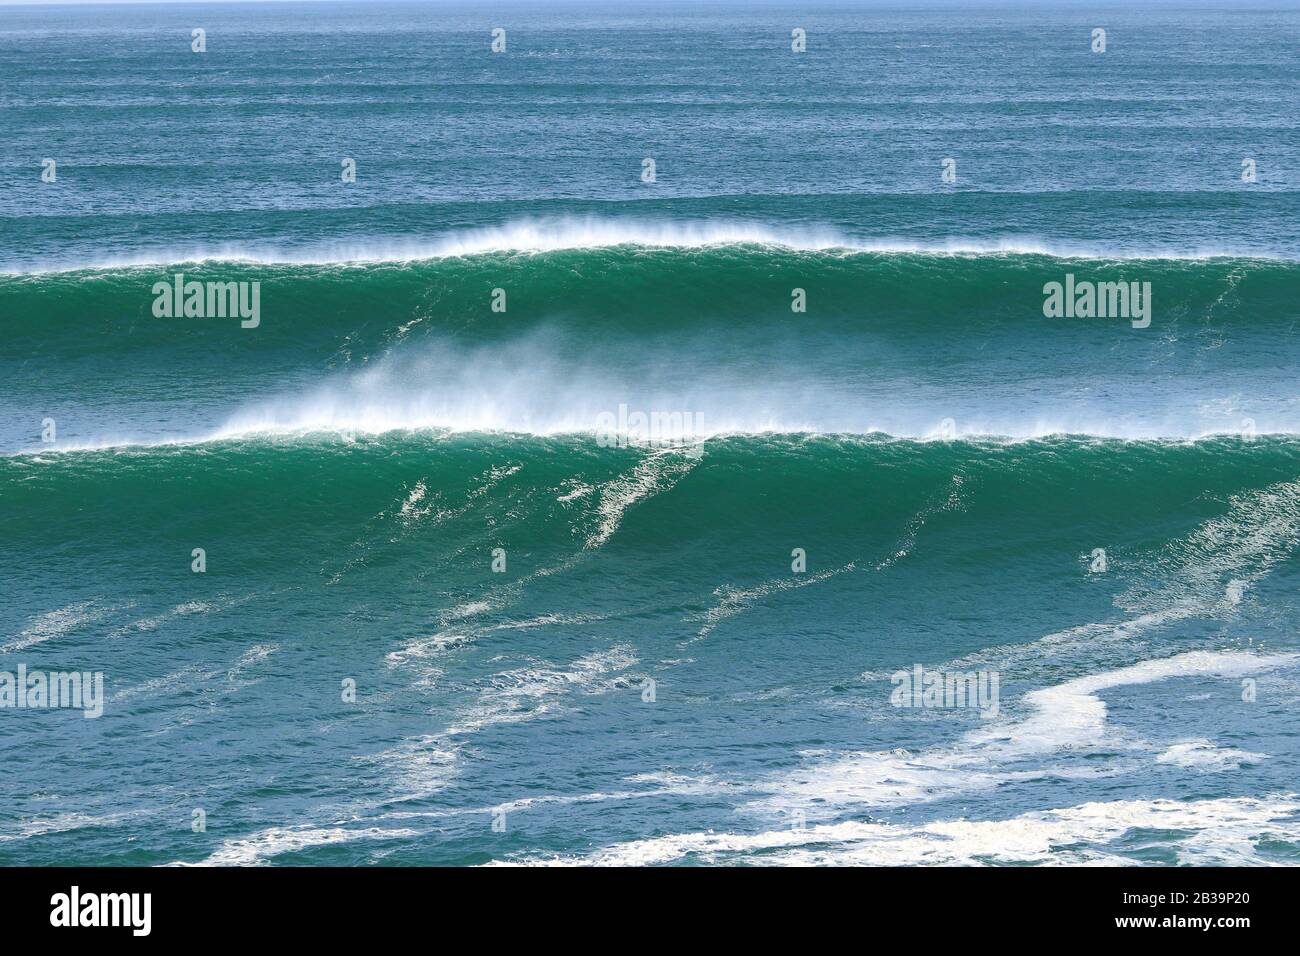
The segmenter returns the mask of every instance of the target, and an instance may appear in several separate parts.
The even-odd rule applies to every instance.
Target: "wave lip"
[[[480,424],[459,424],[431,421],[422,423],[369,424],[358,422],[226,425],[214,430],[166,437],[111,437],[11,448],[0,452],[0,459],[48,460],[55,456],[121,452],[139,452],[248,444],[277,446],[352,443],[361,439],[380,441],[409,439],[436,440],[457,438],[476,439],[506,438],[524,441],[571,441],[601,447],[602,433],[597,429],[568,425],[543,428]],[[824,430],[804,425],[797,427],[719,427],[686,435],[672,443],[641,442],[632,437],[615,447],[635,451],[676,450],[701,454],[710,442],[751,440],[791,445],[811,440],[871,444],[974,446],[988,448],[1048,444],[1176,447],[1222,442],[1245,442],[1237,432],[1212,430],[1181,434],[1116,431],[1077,431],[1053,428],[1033,429],[1018,433],[970,431],[948,438],[931,429],[897,434],[872,428],[858,431]],[[1281,430],[1259,434],[1251,441],[1256,444],[1294,439],[1300,432]]]
[[[151,267],[221,261],[274,265],[358,265],[469,257],[503,253],[536,253],[621,247],[693,249],[732,246],[764,246],[804,252],[946,255],[1036,255],[1067,259],[1134,260],[1203,260],[1220,258],[1289,261],[1282,256],[1226,247],[1119,249],[1096,243],[1064,243],[1023,236],[982,239],[955,237],[921,242],[899,238],[854,236],[829,225],[775,225],[756,220],[680,219],[609,216],[519,218],[500,224],[452,231],[429,239],[377,238],[352,242],[310,242],[291,246],[262,243],[232,243],[149,250],[76,262],[49,260],[27,267],[0,266],[0,274],[17,275]]]

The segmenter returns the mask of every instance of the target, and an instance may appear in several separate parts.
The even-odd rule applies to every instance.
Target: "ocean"
[[[0,6],[0,760],[0,864],[1294,865],[1300,861],[1300,131],[1298,5],[826,3],[275,3]]]

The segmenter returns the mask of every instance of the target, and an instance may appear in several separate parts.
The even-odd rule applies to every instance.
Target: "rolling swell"
[[[272,439],[1,459],[6,576],[38,590],[88,576],[132,588],[126,569],[155,566],[163,555],[186,554],[195,540],[228,557],[202,580],[217,589],[236,578],[273,585],[404,594],[424,582],[451,603],[480,593],[494,582],[475,557],[501,546],[511,554],[511,571],[545,590],[554,571],[567,587],[599,587],[580,563],[598,554],[601,580],[652,582],[678,611],[705,610],[711,580],[741,587],[787,576],[791,548],[808,549],[810,570],[870,579],[872,570],[892,569],[895,586],[951,586],[1080,588],[1090,549],[1105,546],[1113,556],[1107,594],[1117,581],[1148,589],[1204,578],[1206,600],[1219,600],[1232,578],[1248,578],[1264,558],[1289,561],[1300,513],[1300,439],[1220,439],[1189,443],[1051,440],[1018,443],[920,442],[826,436],[734,436],[683,449],[601,448],[589,439],[416,434],[362,439]],[[1217,565],[1201,554],[1196,573],[1166,566],[1188,546],[1169,548],[1201,525],[1236,510],[1236,530],[1209,545],[1234,554]],[[1247,544],[1251,528],[1273,530],[1260,547]],[[49,528],[60,528],[60,540],[50,548]],[[86,503],[70,514],[68,501]]]
[[[30,711],[0,715],[8,787],[0,792],[0,862],[423,864],[505,862],[1294,863],[1300,853],[1296,609],[1300,533],[1296,169],[1293,15],[1117,13],[1106,57],[1088,50],[1088,23],[1029,14],[963,18],[810,9],[808,56],[786,54],[790,23],[697,9],[673,19],[599,10],[510,15],[510,55],[486,59],[482,13],[335,5],[257,5],[211,14],[209,55],[188,54],[189,13],[157,7],[31,15],[0,33],[1,59],[14,66],[0,273],[0,670],[103,671],[104,717]],[[262,323],[154,318],[151,286],[179,270],[191,278],[261,283]],[[1065,276],[1150,282],[1153,324],[1044,318],[1042,287]],[[1000,713],[894,707],[891,672],[913,668],[1001,672]],[[674,448],[604,447],[590,431],[618,407],[696,415],[694,440]],[[636,176],[644,155],[662,160],[655,185]],[[185,825],[198,806],[212,812],[206,836]],[[43,156],[58,158],[57,183],[36,176]],[[358,160],[358,182],[340,182],[341,156]],[[942,156],[959,161],[957,182],[939,180]],[[1239,176],[1242,157],[1259,157],[1257,182]]]
[[[413,330],[447,332],[490,339],[517,332],[521,324],[553,320],[603,334],[647,336],[659,332],[683,333],[701,325],[769,320],[790,321],[791,288],[809,291],[808,322],[825,315],[905,335],[923,318],[927,330],[970,331],[971,318],[1031,324],[1042,321],[1043,284],[1073,272],[1080,281],[1151,281],[1164,316],[1191,321],[1288,325],[1300,317],[1294,290],[1300,278],[1300,262],[1241,258],[1091,258],[1024,252],[942,253],[915,251],[802,250],[778,245],[736,244],[692,248],[621,245],[547,251],[492,251],[411,261],[297,264],[212,261],[0,276],[7,351],[75,356],[105,347],[129,352],[142,344],[179,346],[194,338],[240,346],[241,335],[216,319],[155,319],[151,313],[153,284],[180,272],[199,281],[260,281],[263,287],[265,327],[241,348],[250,351],[288,342],[304,346],[338,344],[345,336],[361,348],[378,349]],[[509,291],[509,327],[489,307],[494,287]]]
[[[619,406],[694,413],[706,434],[769,430],[930,436],[951,418],[959,435],[1029,437],[1066,433],[1135,438],[1186,437],[1246,430],[1287,434],[1300,430],[1300,415],[1286,397],[1294,368],[1300,263],[1260,259],[1079,259],[1024,252],[957,254],[810,249],[753,243],[668,246],[623,243],[531,252],[500,250],[411,261],[320,264],[217,262],[0,276],[1,357],[11,370],[8,400],[18,424],[0,436],[8,450],[31,445],[34,408],[62,419],[70,446],[221,438],[266,431],[504,430],[538,434],[585,430]],[[1133,330],[1125,319],[1048,319],[1043,316],[1043,285],[1071,273],[1079,280],[1151,282],[1153,327]],[[151,288],[179,270],[192,280],[261,282],[262,324],[249,331],[232,318],[155,319]],[[791,311],[796,288],[806,294],[806,312]],[[506,312],[492,311],[494,289],[506,294]]]

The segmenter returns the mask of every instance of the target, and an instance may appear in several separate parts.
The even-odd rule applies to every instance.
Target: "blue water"
[[[0,760],[0,864],[1286,864],[1300,860],[1300,621],[1299,166],[1300,8],[1144,5],[543,3],[318,3],[0,6]],[[1080,281],[1150,283],[1150,319],[1046,317],[1044,285]],[[158,315],[154,286],[189,280],[260,284],[260,319]],[[18,669],[103,674],[102,712],[13,705]],[[914,670],[977,677],[996,697],[935,703],[894,692]],[[683,433],[610,444],[600,425],[621,412],[688,416]]]

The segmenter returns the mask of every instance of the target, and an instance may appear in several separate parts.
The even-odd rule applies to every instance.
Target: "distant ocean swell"
[[[273,327],[262,333],[277,344],[288,337],[308,344],[321,334],[355,329],[362,337],[391,335],[415,325],[485,337],[511,333],[540,319],[560,319],[605,334],[682,333],[701,325],[727,325],[744,320],[790,320],[792,288],[808,291],[807,320],[830,315],[901,332],[922,316],[930,328],[956,331],[973,316],[1032,322],[1043,317],[1043,285],[1073,272],[1081,281],[1151,281],[1164,318],[1286,324],[1300,317],[1294,294],[1300,262],[1231,256],[1200,258],[1077,256],[1018,250],[965,251],[802,249],[790,245],[741,242],[693,247],[648,245],[630,242],[582,248],[481,250],[471,254],[388,260],[296,263],[214,259],[147,265],[75,268],[66,271],[0,274],[6,321],[13,334],[61,338],[75,334],[92,343],[178,340],[228,331],[189,324],[151,322],[154,284],[182,274],[188,281],[261,281]],[[495,286],[509,291],[510,326],[490,321],[490,292]],[[39,330],[30,327],[37,316],[45,323]]]

